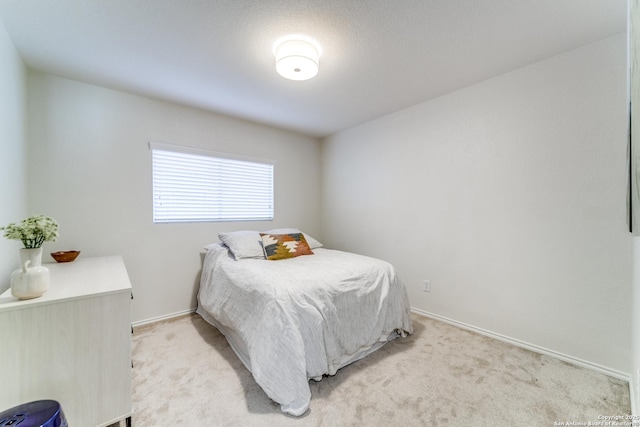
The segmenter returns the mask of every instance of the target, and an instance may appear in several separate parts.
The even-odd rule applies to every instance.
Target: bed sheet
[[[313,249],[315,254],[277,261],[253,259],[235,260],[224,245],[212,245],[206,255],[203,266],[197,312],[216,326],[221,326],[243,341],[249,361],[241,358],[258,383],[269,397],[280,404],[283,411],[295,416],[302,415],[309,407],[310,398],[309,379],[321,379],[323,375],[332,375],[347,362],[368,354],[367,350],[395,336],[394,331],[404,334],[413,332],[407,294],[392,265],[384,261],[356,254],[322,248]]]

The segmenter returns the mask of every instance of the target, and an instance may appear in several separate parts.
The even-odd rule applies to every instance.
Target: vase
[[[42,247],[38,248],[26,248],[20,249],[20,262],[21,268],[14,271],[11,275],[11,294],[18,299],[30,299],[39,297],[49,289],[49,270],[45,267],[41,265],[42,255]]]

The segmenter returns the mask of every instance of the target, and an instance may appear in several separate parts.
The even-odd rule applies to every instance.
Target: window
[[[274,162],[267,160],[258,160],[153,142],[149,142],[152,153],[153,193],[153,221],[157,223],[184,222],[223,221],[273,220],[273,178]]]

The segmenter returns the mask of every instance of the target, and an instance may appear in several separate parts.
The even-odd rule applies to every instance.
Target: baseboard
[[[159,322],[194,313],[197,310],[194,308],[190,309],[161,316],[159,316],[139,321],[132,322],[132,327],[137,327]]]
[[[632,382],[629,374],[597,364],[551,350],[519,340],[477,327],[442,316],[412,307],[411,309],[414,313],[440,321],[492,338],[523,348],[542,354],[550,356],[578,366],[584,367],[621,380],[628,381],[631,388]],[[633,405],[633,397],[632,399],[632,407]]]

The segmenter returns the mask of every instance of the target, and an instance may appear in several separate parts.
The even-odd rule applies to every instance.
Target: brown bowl
[[[56,262],[60,263],[67,262],[71,262],[75,260],[80,253],[80,251],[73,250],[71,251],[62,251],[51,253],[51,255],[54,259]]]

